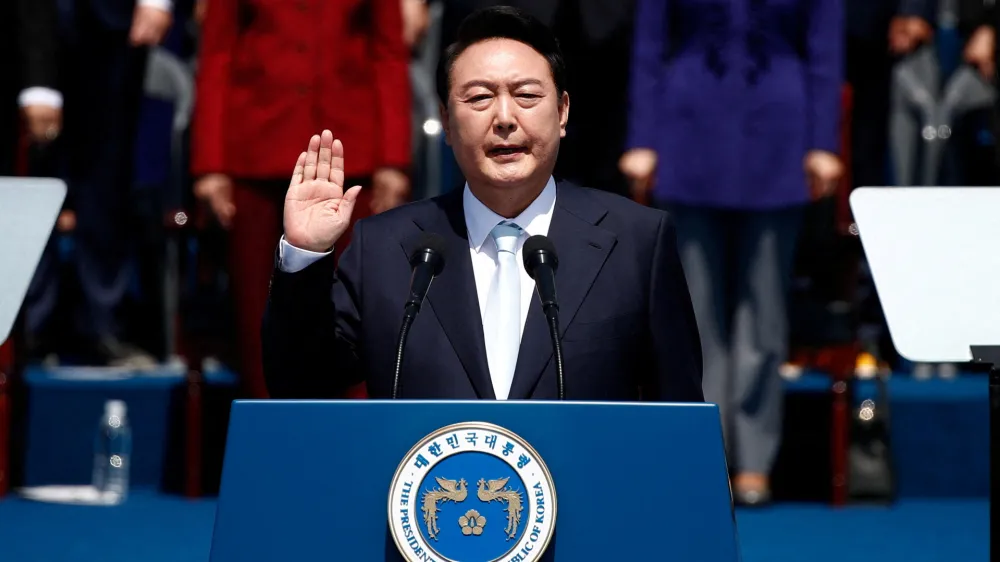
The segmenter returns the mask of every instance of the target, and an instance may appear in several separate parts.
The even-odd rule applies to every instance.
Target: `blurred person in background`
[[[959,0],[959,28],[963,37],[967,38],[963,51],[963,60],[978,69],[986,81],[996,87],[997,83],[997,66],[998,44],[996,38],[997,26],[1000,21],[1000,11],[994,2],[983,2],[979,0]],[[1000,96],[997,96],[997,105],[993,112],[993,130],[995,155],[994,166],[994,181],[1000,169],[1000,138]]]
[[[32,143],[46,143],[58,137],[62,123],[62,96],[57,87],[57,16],[55,0],[15,0],[4,2],[0,8],[0,49],[4,70],[0,75],[0,176],[14,175],[21,116]]]
[[[196,178],[194,191],[229,233],[230,279],[236,306],[237,334],[244,394],[258,399],[267,396],[260,359],[260,322],[266,306],[275,245],[282,234],[283,202],[288,185],[289,163],[298,159],[302,138],[307,138],[318,128],[329,128],[350,149],[345,157],[348,182],[364,186],[352,220],[399,206],[410,199],[411,111],[408,69],[410,53],[405,42],[401,0],[299,0],[284,2],[257,0],[204,0],[195,110],[192,132],[192,172]],[[351,396],[363,396],[363,388],[354,388]],[[349,240],[343,239],[336,250],[341,251]],[[417,25],[414,40],[421,34]]]
[[[413,54],[424,39],[430,25],[430,16],[427,2],[435,0],[400,0],[402,9],[404,44]]]
[[[678,243],[696,312],[704,353],[704,388],[706,400],[719,404],[732,468],[734,497],[740,504],[761,505],[770,500],[769,476],[780,441],[783,393],[778,368],[786,358],[789,338],[786,301],[801,214],[811,197],[831,196],[843,171],[838,158],[843,49],[843,8],[841,0],[740,0],[721,4],[713,0],[638,0],[630,96],[628,150],[620,162],[637,196],[671,212],[678,229]]]
[[[996,31],[997,22],[999,13],[994,0],[959,0],[958,6],[959,18],[958,26],[961,35],[965,40],[963,51],[963,61],[977,68],[987,81],[996,85],[996,58],[997,54]]]
[[[565,58],[568,76],[567,89],[572,97],[574,119],[570,121],[566,137],[562,143],[554,175],[584,185],[625,195],[629,193],[627,180],[616,165],[625,147],[627,95],[633,26],[634,0],[436,0],[444,2],[441,49],[453,42],[459,23],[477,9],[497,5],[510,5],[524,10],[550,27],[558,39]]]
[[[131,248],[130,202],[134,162],[134,145],[149,47],[160,44],[173,21],[171,0],[58,0],[59,44],[59,90],[62,94],[64,125],[61,131],[54,118],[46,124],[45,138],[59,136],[59,157],[69,189],[67,199],[74,216],[74,258],[83,300],[75,321],[79,337],[73,344],[73,351],[84,363],[144,369],[156,366],[153,356],[122,339],[117,316],[133,273],[128,268]],[[49,244],[25,300],[26,329],[29,337],[29,356],[38,357],[53,351],[45,333],[58,299],[58,246]]]
[[[853,187],[887,185],[892,181],[888,176],[888,146],[891,76],[894,62],[930,38],[932,33],[924,18],[933,16],[932,0],[846,0],[846,78],[852,93],[850,178]],[[878,369],[888,371],[888,361],[893,354],[891,341],[874,288],[866,274],[857,295],[860,325],[858,331],[861,350],[856,362],[856,374],[863,377],[873,377]],[[861,247],[857,244],[856,251],[861,253]]]
[[[898,185],[906,181],[897,177],[886,178],[887,149],[927,156],[919,147],[894,146],[889,140],[890,84],[894,65],[906,64],[923,50],[931,52],[938,76],[926,76],[920,64],[907,74],[914,80],[927,80],[925,86],[936,96],[940,96],[962,63],[977,70],[988,84],[994,83],[995,38],[991,18],[995,17],[991,2],[980,0],[882,0],[873,4],[870,0],[854,0],[848,4],[849,39],[847,67],[855,98],[853,128],[853,185]],[[983,112],[973,111],[967,114],[955,114],[947,125],[952,129],[947,158],[935,184],[993,185],[996,167],[989,156],[983,174],[977,122]],[[861,320],[860,339],[864,353],[858,358],[857,375],[872,376],[877,370],[888,373],[899,359],[896,355],[870,274],[865,277],[860,293]],[[933,376],[952,377],[957,374],[957,364],[912,364],[912,374],[920,379]],[[916,120],[921,118],[907,107],[901,114]],[[923,144],[928,140],[921,137],[908,142]],[[952,91],[948,98],[957,99],[956,92]]]

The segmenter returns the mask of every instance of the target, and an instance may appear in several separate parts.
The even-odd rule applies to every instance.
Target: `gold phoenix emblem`
[[[498,501],[507,505],[504,511],[508,513],[506,529],[507,540],[515,539],[521,516],[522,507],[522,498],[520,493],[505,487],[510,477],[487,481],[481,478],[478,482],[478,490],[477,497],[484,502]]]
[[[478,536],[482,534],[486,521],[486,517],[482,516],[475,510],[470,510],[464,515],[459,517],[458,521],[464,535],[473,535]]]
[[[450,501],[457,503],[464,501],[467,496],[467,483],[463,478],[458,481],[435,477],[440,488],[424,492],[422,509],[424,521],[429,538],[437,540],[437,535],[440,531],[437,525],[438,502],[444,503]]]
[[[503,509],[507,514],[507,525],[504,531],[507,535],[507,541],[516,538],[523,508],[523,500],[521,493],[506,487],[509,477],[486,481],[482,478],[478,482],[477,498],[486,503],[497,501],[507,506]],[[427,491],[423,494],[422,511],[428,537],[436,541],[440,532],[437,522],[438,504],[450,501],[460,503],[465,501],[468,494],[466,481],[462,478],[458,481],[435,477],[439,487]],[[470,510],[464,515],[459,517],[458,521],[464,535],[481,535],[487,519],[474,510]]]

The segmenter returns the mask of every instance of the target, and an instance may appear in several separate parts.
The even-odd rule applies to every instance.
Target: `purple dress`
[[[662,202],[745,210],[773,209],[807,202],[809,197],[802,159],[808,150],[838,152],[842,69],[843,0],[638,0],[631,76],[628,148],[642,147],[656,149],[659,159],[654,198]]]

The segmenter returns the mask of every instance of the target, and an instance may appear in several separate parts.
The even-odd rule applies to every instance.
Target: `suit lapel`
[[[616,242],[615,235],[597,225],[607,211],[581,189],[560,182],[548,237],[555,247],[559,258],[559,267],[556,273],[556,283],[560,320],[560,339],[578,311]],[[553,354],[548,328],[537,294],[531,302],[523,334],[510,394],[510,399],[524,399],[530,397]],[[572,382],[567,380],[567,387],[572,389]]]
[[[440,199],[437,211],[414,220],[422,230],[441,234],[448,242],[445,267],[442,272],[432,283],[424,306],[430,306],[459,358],[479,398],[496,399],[487,363],[481,315],[472,263],[463,207],[461,189],[454,192]],[[412,253],[415,237],[404,241],[402,246],[408,257]]]

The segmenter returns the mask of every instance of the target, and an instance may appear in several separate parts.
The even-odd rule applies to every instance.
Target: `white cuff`
[[[18,103],[20,107],[34,106],[39,105],[48,106],[59,109],[63,106],[63,98],[60,92],[50,88],[44,87],[30,87],[21,91],[18,98]]]
[[[138,4],[143,6],[147,6],[160,9],[166,12],[171,12],[173,7],[172,0],[138,0]]]
[[[331,252],[320,253],[302,249],[296,247],[287,242],[284,236],[282,236],[279,245],[279,266],[282,271],[289,273],[294,273],[302,270],[324,257],[330,255]]]

